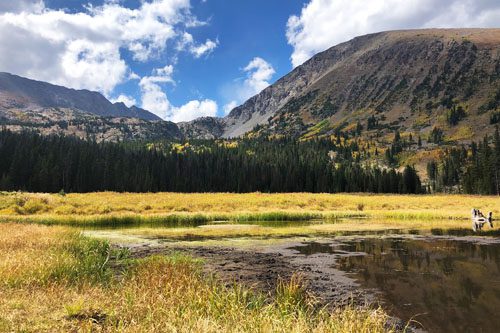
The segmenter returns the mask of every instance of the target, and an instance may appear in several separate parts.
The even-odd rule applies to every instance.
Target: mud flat
[[[128,247],[133,257],[144,257],[155,254],[173,252],[186,252],[197,258],[203,259],[205,263],[204,270],[207,274],[214,274],[220,279],[228,284],[236,282],[251,288],[268,293],[272,295],[276,289],[276,284],[279,279],[288,279],[294,274],[300,275],[308,290],[317,298],[319,306],[339,306],[351,304],[366,305],[376,301],[376,297],[366,290],[360,288],[360,284],[341,270],[335,268],[336,258],[326,254],[319,254],[307,257],[299,254],[292,247],[301,245],[302,243],[293,242],[280,245],[276,245],[268,247],[259,247],[251,250],[231,247],[213,246],[185,246],[181,247],[174,245],[120,245]],[[356,255],[352,253],[347,253],[343,256]]]

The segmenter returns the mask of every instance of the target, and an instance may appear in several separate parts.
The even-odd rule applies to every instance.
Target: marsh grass
[[[85,227],[106,227],[129,226],[147,225],[152,226],[175,227],[182,226],[197,226],[212,221],[217,220],[217,216],[197,214],[191,215],[180,215],[174,214],[162,216],[122,215],[115,216],[111,215],[79,216],[53,216],[47,215],[15,217],[6,217],[0,218],[0,221],[33,223],[37,224],[50,225],[80,226]]]
[[[40,286],[48,285],[53,282],[72,284],[89,281],[104,282],[109,280],[110,273],[105,264],[111,254],[109,244],[104,241],[85,237],[76,232],[58,228],[50,230],[41,226],[27,226],[7,224],[0,224],[0,285],[19,286],[27,285]]]
[[[418,233],[423,229],[435,234],[443,234],[445,229],[460,234],[469,227],[469,214],[471,206],[492,211],[495,217],[500,213],[500,200],[496,197],[454,195],[429,196],[319,194],[264,194],[260,193],[240,194],[219,193],[213,194],[176,194],[172,193],[140,194],[123,193],[53,194],[13,193],[1,192],[0,198],[0,229],[0,331],[38,332],[42,331],[173,332],[391,332],[386,314],[380,309],[350,307],[332,310],[319,307],[315,299],[309,295],[299,276],[278,281],[275,293],[269,295],[235,284],[228,286],[202,272],[202,262],[178,253],[132,260],[126,250],[113,250],[107,242],[83,236],[78,230],[56,225],[93,227],[148,226],[152,228],[119,231],[124,234],[173,239],[216,239],[236,237],[262,237],[316,236],[360,232],[395,232],[402,230]],[[263,223],[251,224],[257,222],[311,221],[316,223],[283,227]],[[219,221],[230,221],[221,225],[203,225]],[[484,235],[498,235],[495,231],[485,231]]]
[[[278,281],[276,289],[276,303],[278,308],[282,315],[286,316],[293,315],[303,315],[310,316],[317,303],[318,303],[313,296],[308,293],[305,285],[300,275],[295,274],[288,280],[280,278]]]
[[[222,242],[238,239],[243,240],[272,239],[276,240],[289,237],[320,237],[343,236],[370,234],[431,234],[439,232],[443,235],[473,235],[470,226],[470,221],[466,221],[450,219],[432,219],[428,220],[422,219],[413,220],[409,219],[381,218],[377,219],[340,219],[320,221],[313,221],[305,223],[279,222],[272,223],[268,222],[234,224],[230,222],[222,224],[210,225],[194,228],[181,227],[177,228],[163,228],[151,227],[116,230],[98,230],[90,233],[100,238],[119,237],[135,237],[160,240],[197,242],[201,241]],[[498,234],[497,230],[486,229],[474,235],[494,236]]]
[[[303,221],[326,220],[332,221],[342,218],[361,218],[366,216],[349,212],[339,212],[326,214],[301,212],[266,212],[264,213],[250,213],[218,214],[207,213],[185,214],[153,215],[107,215],[85,216],[32,215],[28,216],[11,215],[7,216],[0,216],[0,222],[35,223],[33,224],[72,226],[104,228],[144,226],[159,227],[194,227],[213,222],[286,222]]]
[[[323,215],[318,213],[302,212],[272,212],[256,213],[237,214],[231,215],[227,215],[225,220],[230,221],[242,222],[261,221],[308,221],[323,218]]]
[[[196,226],[200,224],[217,221],[308,221],[317,219],[336,220],[342,218],[376,218],[410,220],[468,220],[471,207],[493,212],[494,217],[500,215],[500,200],[494,196],[448,195],[380,195],[358,194],[322,194],[300,193],[273,194],[255,193],[240,194],[222,193],[120,193],[110,192],[79,194],[41,194],[17,192],[2,192],[0,199],[0,222],[26,222],[31,223],[96,226],[133,225],[182,226]]]
[[[275,298],[236,284],[227,286],[212,276],[206,276],[202,271],[203,262],[179,253],[173,253],[167,256],[153,256],[142,259],[125,258],[127,265],[121,265],[123,272],[119,278],[114,275],[108,260],[110,251],[107,243],[82,237],[75,231],[60,227],[33,225],[1,224],[0,229],[1,245],[0,296],[0,331],[46,332],[61,331],[150,332],[322,332],[383,332],[392,330],[386,326],[388,317],[381,309],[347,307],[331,311],[318,307],[305,291],[303,284],[298,276],[278,282]],[[15,278],[18,283],[4,283]]]

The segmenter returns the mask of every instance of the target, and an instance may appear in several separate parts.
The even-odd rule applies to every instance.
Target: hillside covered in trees
[[[415,193],[423,192],[419,177],[411,166],[407,166],[403,172],[361,163],[361,149],[355,141],[339,140],[312,140],[303,142],[287,139],[274,139],[204,140],[178,143],[166,142],[148,143],[99,143],[61,136],[41,136],[32,132],[13,133],[3,129],[0,133],[0,190],[20,190],[40,192],[84,192],[109,190],[116,191],[146,192],[165,191],[188,192],[332,192]]]
[[[500,136],[498,126],[493,137],[487,136],[478,143],[473,142],[470,147],[452,148],[447,150],[443,159],[429,162],[427,166],[427,172],[432,190],[437,192],[450,191],[478,194],[489,194],[500,195]]]

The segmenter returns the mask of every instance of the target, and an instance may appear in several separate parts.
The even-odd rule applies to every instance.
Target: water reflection
[[[459,236],[500,236],[500,229],[484,230],[479,231],[475,232],[470,228],[471,229],[461,228],[451,228],[447,229],[433,228],[435,229],[431,229],[431,233],[438,236],[442,235]]]
[[[321,220],[315,221],[205,221],[201,220],[199,221],[181,220],[179,221],[159,218],[153,219],[153,222],[135,221],[134,219],[118,218],[112,218],[100,221],[97,223],[93,222],[87,223],[77,223],[76,226],[86,230],[116,230],[139,229],[159,229],[163,228],[167,229],[182,228],[194,228],[209,225],[224,225],[229,226],[234,225],[238,226],[245,225],[255,225],[263,227],[278,228],[285,228],[305,226],[320,224],[326,224],[326,222]]]
[[[383,294],[383,299],[395,315],[405,320],[416,319],[426,329],[433,332],[499,332],[500,316],[496,313],[500,307],[500,244],[487,245],[453,240],[421,240],[392,238],[394,239],[366,239],[349,242],[342,248],[358,252],[366,252],[365,256],[342,256],[338,258],[338,265],[341,269],[352,273],[364,286],[381,290]],[[331,247],[333,254],[336,247]]]
[[[327,253],[331,254],[338,253],[334,248],[332,245],[323,243],[314,242],[310,242],[305,246],[301,246],[291,247],[290,249],[294,250],[302,254],[306,255],[310,255],[318,253]]]

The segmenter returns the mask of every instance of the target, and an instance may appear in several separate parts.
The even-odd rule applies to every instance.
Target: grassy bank
[[[379,309],[338,309],[331,312],[315,306],[315,300],[305,291],[298,278],[278,283],[275,298],[251,291],[237,285],[226,287],[213,278],[202,275],[200,261],[178,254],[151,257],[139,260],[127,258],[124,253],[113,253],[106,242],[83,237],[76,232],[62,227],[10,224],[0,224],[0,331],[40,332],[45,331],[78,331],[141,332],[167,331],[186,332],[190,331],[215,332],[380,332],[387,331],[385,326],[387,315]]]
[[[245,239],[254,241],[258,239],[265,240],[275,240],[290,237],[325,237],[359,235],[364,233],[372,235],[381,234],[398,234],[447,235],[464,236],[470,235],[479,236],[499,236],[498,229],[486,229],[480,232],[472,232],[469,221],[445,220],[394,220],[390,219],[378,220],[370,219],[366,220],[342,220],[337,222],[313,223],[305,225],[295,225],[287,222],[285,227],[270,223],[252,224],[247,223],[241,224],[229,224],[207,225],[196,228],[187,227],[171,228],[165,228],[145,227],[120,230],[104,230],[92,231],[90,234],[104,238],[127,238],[136,236],[148,239],[162,239],[174,241],[187,241],[191,244],[197,241],[203,242],[214,241],[220,244],[231,239],[238,239],[238,244]]]
[[[324,219],[335,219],[345,217],[363,217],[406,220],[468,220],[471,207],[476,207],[486,211],[493,211],[494,216],[500,215],[500,200],[493,196],[443,195],[422,196],[408,195],[323,194],[300,193],[282,194],[269,194],[257,193],[241,194],[219,193],[210,194],[154,193],[145,194],[112,192],[62,195],[54,194],[10,193],[4,192],[0,194],[0,221],[31,222],[47,224],[71,224],[104,225],[128,224],[185,225],[189,223],[193,225],[214,221],[228,220],[235,221],[290,221]]]

